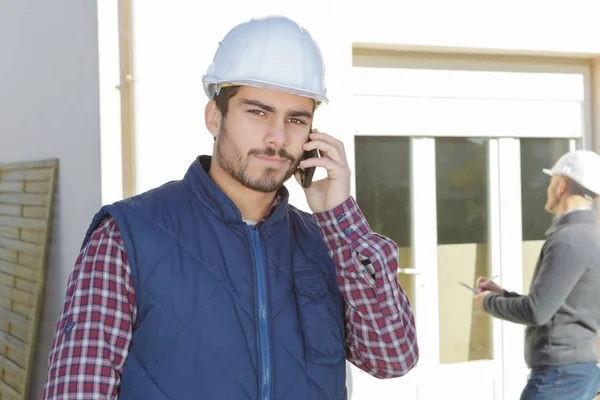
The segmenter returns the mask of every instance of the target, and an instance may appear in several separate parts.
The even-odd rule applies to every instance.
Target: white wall
[[[97,4],[98,22],[99,85],[101,132],[101,176],[102,204],[112,203],[122,199],[123,193],[121,129],[120,75],[118,1],[104,1]]]
[[[99,133],[97,15],[96,2],[92,0],[79,1],[63,0],[44,1],[24,0],[0,0],[0,137],[0,162],[13,162],[46,158],[59,158],[58,195],[42,313],[30,399],[40,398],[46,374],[48,352],[54,333],[57,316],[64,300],[67,278],[72,268],[88,224],[100,205],[100,137]]]
[[[501,51],[510,53],[523,52],[546,53],[600,54],[600,27],[596,21],[600,12],[600,3],[594,0],[575,0],[567,2],[551,2],[540,0],[523,1],[511,0],[496,2],[469,0],[456,0],[451,2],[426,0],[420,1],[402,0],[391,2],[387,0],[372,0],[367,4],[359,0],[351,0],[348,4],[349,21],[352,25],[351,40],[355,42],[382,43],[407,46],[430,46],[436,48],[458,48],[474,50]]]

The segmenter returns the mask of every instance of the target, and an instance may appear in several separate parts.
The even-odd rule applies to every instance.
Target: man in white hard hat
[[[205,110],[206,127],[215,139],[212,156],[198,156],[181,181],[174,181],[142,194],[101,208],[90,225],[68,287],[50,355],[44,399],[81,398],[255,400],[347,399],[345,359],[377,378],[404,376],[416,363],[419,355],[411,306],[397,279],[398,249],[392,240],[372,232],[355,200],[350,195],[350,171],[342,142],[325,133],[311,129],[315,109],[327,100],[322,55],[309,33],[288,18],[271,17],[252,20],[235,27],[222,40],[203,81],[208,100]],[[288,205],[288,192],[283,184],[293,175],[303,184],[312,215]],[[325,168],[328,178],[310,184],[311,167]],[[315,149],[320,152],[320,158],[301,159]]]
[[[542,170],[551,177],[547,192],[546,210],[556,216],[547,233],[547,240],[542,249],[536,266],[528,295],[523,296],[505,290],[486,278],[478,277],[477,284],[480,293],[475,295],[477,307],[494,316],[512,322],[526,325],[525,344],[525,360],[532,372],[521,396],[521,400],[589,400],[595,398],[600,384],[600,370],[597,365],[598,357],[595,341],[600,321],[600,236],[596,227],[596,217],[590,203],[600,194],[600,156],[594,152],[580,150],[570,152],[562,156],[551,169]]]

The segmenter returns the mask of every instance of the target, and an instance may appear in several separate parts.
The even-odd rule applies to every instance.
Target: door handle
[[[399,274],[416,275],[421,275],[421,272],[413,268],[398,268],[398,270],[397,270]]]

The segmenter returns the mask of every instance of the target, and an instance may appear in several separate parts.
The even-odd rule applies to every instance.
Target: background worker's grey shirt
[[[570,364],[584,362],[597,362],[596,334],[600,321],[600,235],[595,225],[596,220],[595,213],[591,210],[577,210],[558,217],[547,232],[547,239],[541,251],[534,273],[529,294],[524,297],[508,291],[504,295],[494,293],[487,296],[484,303],[484,309],[493,316],[513,322],[527,325],[525,339],[525,361],[530,368],[541,366]]]

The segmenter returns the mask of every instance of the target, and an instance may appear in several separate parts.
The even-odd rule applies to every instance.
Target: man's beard
[[[547,200],[544,209],[548,212],[553,214],[556,207],[559,201],[559,198],[552,191],[550,195],[547,196]]]
[[[277,151],[271,148],[257,149],[251,149],[248,153],[245,159],[237,148],[232,142],[228,136],[225,127],[221,123],[221,130],[219,135],[216,140],[215,147],[217,164],[227,173],[241,184],[249,189],[260,192],[269,193],[276,191],[294,174],[298,167],[300,161],[283,149]],[[277,174],[278,170],[274,168],[267,168],[261,176],[257,178],[251,178],[248,174],[248,161],[251,156],[266,156],[270,157],[277,156],[286,159],[290,161],[290,167],[282,178],[277,179]]]

